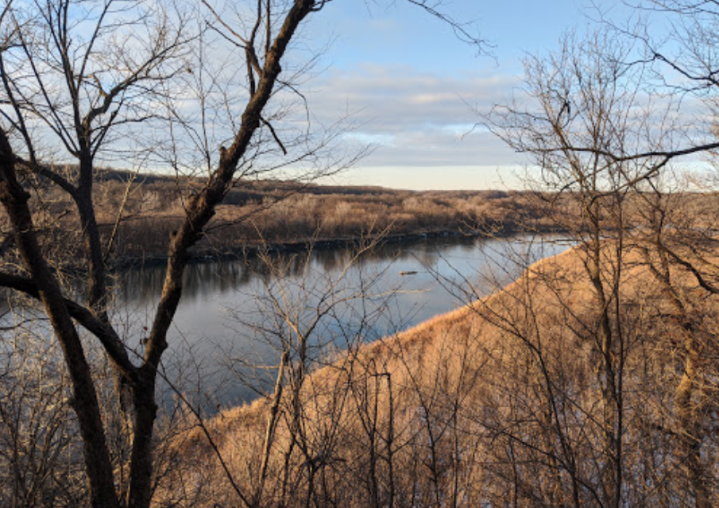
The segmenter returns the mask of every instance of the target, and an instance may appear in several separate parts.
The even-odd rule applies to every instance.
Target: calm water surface
[[[193,264],[185,272],[185,289],[169,341],[166,365],[170,377],[179,379],[187,391],[202,395],[211,404],[233,404],[250,399],[271,386],[281,349],[289,346],[294,356],[298,354],[296,333],[288,323],[295,325],[308,339],[310,357],[320,359],[330,351],[387,336],[490,293],[514,279],[527,264],[562,251],[567,245],[550,238],[525,236],[504,239],[446,238],[379,246],[358,256],[354,249],[338,249],[271,257],[272,269],[257,259]],[[163,267],[148,267],[122,273],[118,285],[119,309],[114,319],[137,344],[128,344],[141,354],[143,332],[151,326],[152,310],[160,295],[164,276]]]

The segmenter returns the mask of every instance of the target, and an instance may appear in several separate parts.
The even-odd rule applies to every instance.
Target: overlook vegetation
[[[236,3],[135,0],[5,0],[0,9],[0,201],[3,211],[0,286],[10,293],[0,329],[0,505],[98,508],[400,506],[710,507],[719,505],[719,306],[719,245],[716,182],[719,11],[715,1],[651,0],[637,2],[638,12],[666,16],[666,32],[657,37],[649,24],[615,26],[602,15],[596,30],[566,34],[557,53],[527,57],[521,98],[478,113],[478,122],[525,159],[526,192],[418,192],[309,185],[350,165],[364,154],[342,150],[342,129],[313,124],[303,86],[315,59],[296,44],[301,28],[324,11],[331,0],[261,0],[238,9]],[[371,277],[348,289],[343,276],[314,285],[286,275],[290,261],[256,250],[265,267],[262,320],[255,328],[275,345],[274,386],[251,404],[209,415],[190,386],[167,372],[184,287],[183,272],[194,258],[259,245],[354,240],[350,265],[382,237],[439,233],[504,234],[515,230],[556,232],[574,246],[569,252],[525,269],[523,277],[483,299],[472,285],[440,280],[452,295],[464,297],[462,309],[366,346],[363,337],[375,315],[366,302],[392,296],[372,294]],[[116,260],[156,258],[165,260],[162,293],[144,312],[148,326],[133,326],[133,315],[118,316],[110,274]],[[483,52],[487,46],[433,2],[407,0]],[[130,167],[161,167],[173,178],[102,170],[105,160],[122,160]],[[348,349],[316,356],[311,349],[322,334],[341,336]],[[81,267],[82,287],[67,285],[62,269],[69,264]],[[295,183],[275,179],[283,165],[297,173]],[[341,312],[340,302],[359,302],[353,312]],[[500,274],[483,273],[491,284]],[[253,358],[226,359],[251,364]]]
[[[623,344],[613,354],[621,384],[621,449],[607,439],[607,404],[602,395],[603,369],[596,328],[604,310],[598,307],[583,265],[585,257],[579,248],[532,266],[520,280],[495,294],[405,332],[350,351],[308,375],[298,373],[301,363],[289,365],[287,392],[224,412],[199,427],[192,425],[173,440],[172,451],[182,458],[160,482],[158,500],[183,506],[233,505],[239,493],[261,497],[268,506],[564,506],[605,506],[608,502],[612,461],[618,460],[622,497],[627,506],[693,506],[691,466],[681,449],[683,418],[677,411],[677,388],[685,383],[683,341],[688,339],[685,323],[678,321],[663,287],[646,269],[640,248],[623,250],[619,261],[614,246],[607,245],[603,256],[621,270],[611,310],[606,309],[615,338]],[[711,503],[716,503],[715,475],[717,460],[715,376],[717,343],[702,341],[702,375],[690,407],[701,433],[701,485]],[[675,289],[696,302],[690,311],[708,333],[716,329],[719,307],[677,269],[671,269]]]

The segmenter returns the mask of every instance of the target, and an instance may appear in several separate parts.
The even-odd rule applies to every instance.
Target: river
[[[185,272],[185,289],[169,339],[170,348],[164,357],[168,375],[195,397],[202,397],[206,407],[235,404],[251,399],[271,386],[281,350],[288,346],[296,357],[299,353],[296,326],[307,339],[309,357],[317,361],[334,351],[393,334],[494,291],[512,281],[528,264],[566,249],[567,244],[536,235],[494,239],[448,237],[376,246],[358,256],[354,249],[317,250],[307,254],[271,255],[267,264],[256,258],[191,264]],[[164,274],[163,267],[146,267],[122,272],[117,282],[118,305],[114,320],[135,343],[127,344],[141,353],[143,333],[151,326],[151,312],[160,295]]]
[[[302,354],[298,333],[306,339],[305,354],[314,366],[340,351],[388,336],[491,293],[511,282],[531,263],[566,249],[567,244],[552,237],[527,235],[504,238],[447,237],[382,244],[358,254],[356,249],[346,248],[267,256],[266,262],[256,255],[245,259],[193,263],[185,270],[183,297],[168,337],[169,347],[163,358],[164,373],[170,383],[208,410],[249,401],[272,388],[278,362],[284,349],[289,349],[293,362]],[[114,281],[115,301],[111,318],[135,358],[141,357],[165,275],[163,266],[149,266],[119,272]],[[22,329],[55,348],[46,318],[12,298],[1,308],[0,325],[10,333],[11,325],[20,323]],[[13,340],[0,342],[8,355],[13,352]],[[174,400],[173,390],[165,386],[166,402]],[[97,344],[90,336],[87,344]]]

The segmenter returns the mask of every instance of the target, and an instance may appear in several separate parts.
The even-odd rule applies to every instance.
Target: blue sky
[[[346,136],[347,143],[373,142],[376,150],[354,168],[333,179],[337,183],[381,185],[398,188],[425,189],[464,189],[514,187],[519,185],[515,177],[523,161],[487,132],[472,128],[477,119],[476,111],[486,111],[495,104],[506,102],[521,84],[522,58],[526,53],[544,53],[556,48],[561,35],[568,30],[586,30],[598,16],[596,6],[586,0],[493,0],[444,0],[441,10],[456,19],[474,21],[466,28],[487,40],[489,54],[477,55],[477,49],[460,41],[448,26],[404,0],[335,0],[311,20],[305,36],[315,44],[331,43],[322,60],[325,69],[315,81],[311,102],[314,115],[328,122],[341,111],[350,111],[361,128]],[[614,18],[627,14],[615,0],[601,0],[601,9]]]

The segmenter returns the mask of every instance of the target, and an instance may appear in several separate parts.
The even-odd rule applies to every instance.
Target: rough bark
[[[28,203],[30,196],[18,181],[15,170],[15,158],[5,132],[0,129],[0,200],[8,213],[22,259],[37,287],[38,293],[63,352],[72,383],[73,397],[71,404],[77,416],[84,445],[83,449],[92,503],[95,508],[114,508],[119,506],[114,486],[114,478],[97,396],[90,369],[83,348],[67,307],[58,282],[44,259],[36,236]]]

